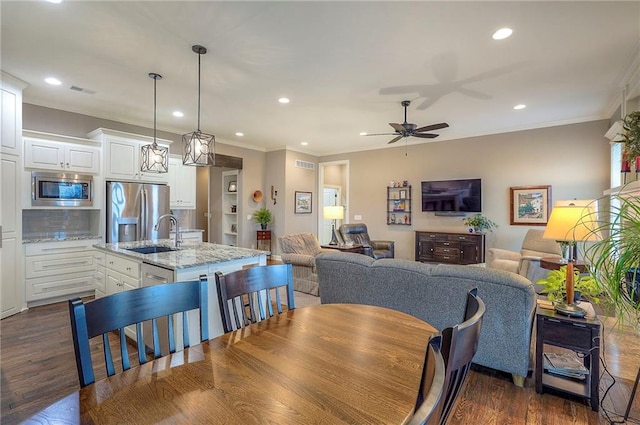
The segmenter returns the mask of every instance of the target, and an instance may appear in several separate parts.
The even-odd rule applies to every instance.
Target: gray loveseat
[[[478,267],[453,265],[431,265],[400,259],[374,259],[364,255],[335,252],[319,254],[316,258],[320,297],[322,303],[353,303],[382,306],[411,314],[427,322],[439,330],[462,322],[468,289],[477,287],[479,297],[487,304],[478,349],[473,361],[477,364],[512,374],[515,385],[523,386],[529,367],[532,324],[536,303],[536,296],[532,282],[521,276],[509,272]]]

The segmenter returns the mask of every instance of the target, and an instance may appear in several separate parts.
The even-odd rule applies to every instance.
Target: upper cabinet
[[[88,134],[91,139],[102,141],[103,150],[104,178],[108,180],[140,181],[154,183],[169,183],[169,173],[159,173],[141,172],[141,148],[142,146],[153,142],[153,138],[114,130],[99,128]],[[162,139],[156,139],[157,143],[162,146],[168,147],[171,141]]]
[[[196,209],[196,166],[183,165],[182,158],[178,156],[169,158],[169,173],[170,199],[170,209]]]
[[[71,172],[85,174],[100,174],[100,144],[94,141],[31,131],[24,131],[24,148],[25,168],[30,169],[52,170],[63,172]]]

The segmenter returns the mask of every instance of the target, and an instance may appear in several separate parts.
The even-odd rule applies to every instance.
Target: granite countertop
[[[141,260],[146,263],[155,265],[173,270],[242,259],[253,257],[263,254],[268,254],[268,252],[259,250],[223,245],[202,242],[196,243],[184,243],[181,247],[174,251],[151,254],[142,254],[127,250],[129,248],[152,246],[161,246],[173,248],[173,240],[167,239],[163,239],[155,241],[141,241],[111,244],[111,243],[94,245],[95,248],[101,250],[126,256],[136,260]]]
[[[47,236],[43,235],[43,236],[23,238],[23,244],[37,243],[48,242],[56,242],[67,241],[82,240],[101,239],[101,236],[94,235],[90,235],[62,236]]]

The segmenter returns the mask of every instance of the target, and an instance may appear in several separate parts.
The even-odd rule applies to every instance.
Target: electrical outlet
[[[354,215],[354,220],[362,220],[362,215]]]

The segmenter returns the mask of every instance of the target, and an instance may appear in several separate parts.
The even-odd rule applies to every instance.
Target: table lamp
[[[582,241],[597,240],[597,233],[595,232],[594,217],[595,212],[591,207],[579,206],[570,203],[569,205],[559,206],[555,206],[552,210],[544,233],[543,238],[556,240],[563,248],[563,256],[567,263],[566,290],[566,303],[556,303],[555,308],[558,313],[576,317],[585,317],[586,311],[574,304],[574,264],[577,259],[577,242]]]
[[[332,245],[338,245],[338,240],[335,227],[336,225],[336,220],[342,220],[344,217],[344,210],[343,206],[325,206],[323,209],[323,215],[324,219],[333,220],[332,225],[332,238],[329,244]]]

